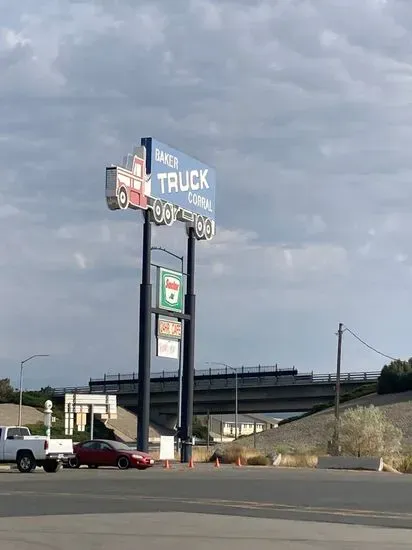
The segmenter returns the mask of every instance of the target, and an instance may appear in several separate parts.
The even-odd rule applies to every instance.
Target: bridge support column
[[[152,410],[150,415],[151,421],[161,427],[164,427],[171,430],[176,430],[178,422],[178,418],[176,414],[163,414]]]

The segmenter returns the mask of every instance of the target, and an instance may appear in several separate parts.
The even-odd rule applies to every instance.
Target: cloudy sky
[[[138,295],[140,278],[141,216],[135,212],[108,211],[104,196],[105,165],[116,163],[148,134],[216,167],[218,179],[217,204],[218,236],[209,243],[198,243],[196,368],[214,360],[236,365],[274,364],[324,372],[334,369],[337,325],[341,321],[382,352],[402,357],[411,355],[410,314],[412,278],[412,33],[412,2],[408,0],[31,0],[0,0],[0,184],[1,270],[0,375],[17,380],[19,361],[34,353],[50,353],[50,358],[34,360],[26,370],[25,386],[82,384],[106,372],[133,372],[137,367]],[[365,348],[348,333],[344,336],[343,370],[380,369],[385,360]],[[184,226],[155,230],[153,243],[183,254],[185,245]],[[175,370],[177,361],[153,359],[153,370]],[[156,256],[156,261],[178,268],[166,257]]]

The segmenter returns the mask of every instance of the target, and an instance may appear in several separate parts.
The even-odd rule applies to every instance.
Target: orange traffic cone
[[[220,468],[220,462],[218,457],[216,457],[215,466],[216,468]]]
[[[241,467],[242,465],[240,456],[237,457],[236,465],[237,467]]]
[[[165,460],[164,465],[164,469],[168,469],[172,468],[170,466],[169,460]]]
[[[192,469],[194,468],[194,462],[192,456],[189,461],[189,465],[188,467]]]

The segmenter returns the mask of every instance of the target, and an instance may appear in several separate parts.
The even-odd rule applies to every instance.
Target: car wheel
[[[36,466],[36,462],[32,453],[28,451],[26,452],[22,452],[18,455],[17,460],[17,466],[18,470],[22,473],[29,473],[35,470]]]
[[[117,465],[118,469],[124,470],[129,468],[130,467],[130,463],[129,459],[125,456],[120,456],[117,461]]]
[[[71,457],[68,461],[68,465],[70,468],[74,468],[78,469],[80,466],[80,462],[78,458],[76,457],[72,458]]]

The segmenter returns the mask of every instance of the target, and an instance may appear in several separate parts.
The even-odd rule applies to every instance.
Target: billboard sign
[[[179,359],[179,341],[174,339],[157,338],[157,356],[159,357],[175,359]]]
[[[166,268],[159,268],[158,273],[158,307],[165,310],[174,311],[179,313],[183,311],[183,274]]]
[[[159,317],[157,321],[157,336],[160,338],[168,338],[181,339],[182,335],[182,324],[180,321],[162,317]]]
[[[145,147],[146,153],[146,171],[151,188],[151,196],[172,204],[189,213],[201,215],[211,220],[215,220],[215,201],[216,179],[215,170],[198,160],[150,137],[141,139],[141,145]]]
[[[176,221],[181,221],[194,228],[195,235],[198,240],[205,239],[210,240],[215,234],[215,206],[216,174],[213,168],[190,156],[156,140],[151,137],[141,138],[141,145],[124,158],[121,166],[112,165],[106,168],[106,199],[109,209],[114,210],[137,209],[150,211],[152,221],[158,225],[171,225]]]

